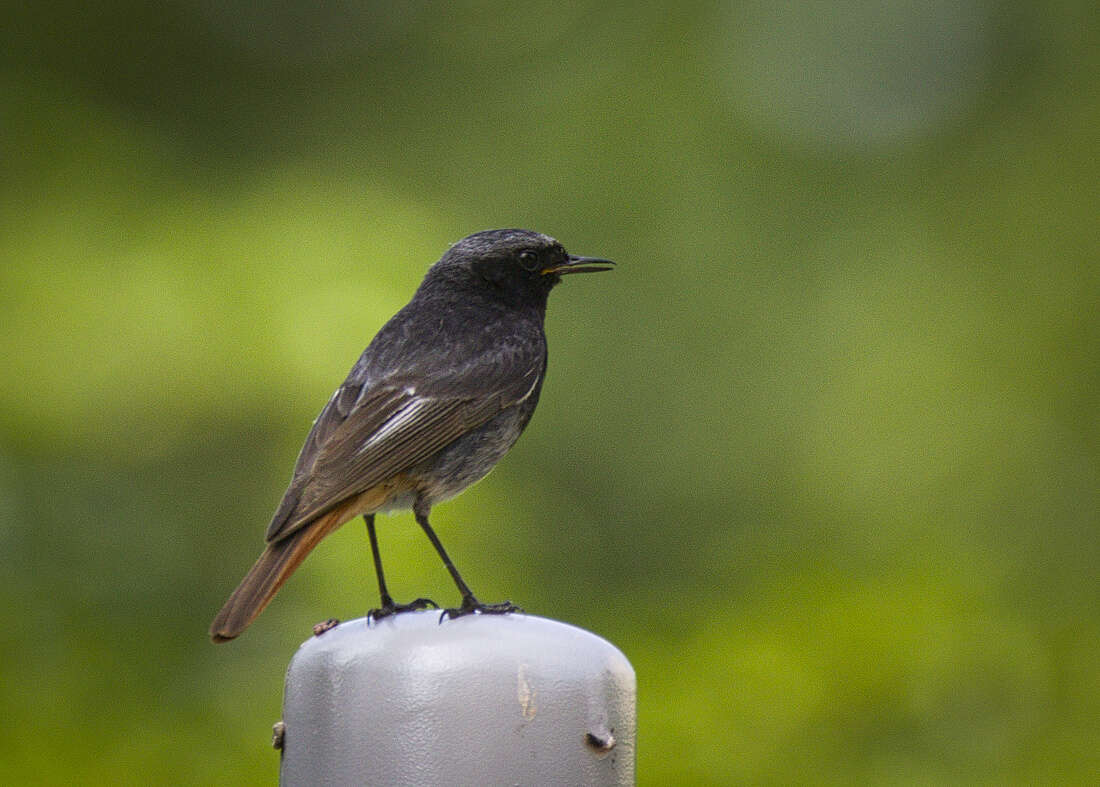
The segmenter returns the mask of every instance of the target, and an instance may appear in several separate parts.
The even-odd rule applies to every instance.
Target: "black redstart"
[[[547,355],[544,321],[548,295],[563,274],[610,270],[609,260],[571,256],[555,239],[525,229],[480,231],[457,242],[430,269],[410,302],[383,326],[318,416],[299,455],[289,487],[267,530],[265,550],[214,619],[209,632],[215,643],[234,639],[259,615],[289,576],[324,537],[360,514],[366,522],[382,603],[370,616],[376,618],[435,605],[426,599],[395,605],[386,588],[374,525],[376,512],[410,508],[459,588],[462,605],[444,612],[450,618],[472,613],[506,613],[518,609],[509,602],[488,605],[478,601],[455,568],[427,519],[432,505],[456,495],[486,475],[516,441],[533,414],[545,374]]]

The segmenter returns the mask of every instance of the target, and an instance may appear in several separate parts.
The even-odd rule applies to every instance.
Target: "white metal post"
[[[573,626],[529,615],[472,615],[440,623],[440,612],[425,611],[398,615],[370,624],[365,618],[346,622],[304,643],[291,661],[286,680],[281,773],[282,785],[462,785],[632,785],[635,779],[635,674],[625,656],[605,639]]]

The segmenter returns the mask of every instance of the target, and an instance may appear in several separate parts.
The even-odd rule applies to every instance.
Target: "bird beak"
[[[609,260],[599,258],[575,256],[570,255],[566,263],[546,268],[541,271],[542,275],[556,274],[560,275],[576,273],[597,272],[611,270],[615,263]]]

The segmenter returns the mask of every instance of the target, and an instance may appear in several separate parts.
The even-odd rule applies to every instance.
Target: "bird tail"
[[[265,608],[283,584],[321,540],[343,522],[336,517],[325,516],[277,541],[269,544],[214,619],[210,628],[210,636],[215,643],[227,642],[241,634]]]

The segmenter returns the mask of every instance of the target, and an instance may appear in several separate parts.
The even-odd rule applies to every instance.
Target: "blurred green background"
[[[463,234],[491,227],[527,226],[557,236],[571,252],[617,259],[616,273],[568,280],[550,299],[551,370],[539,411],[519,444],[491,477],[434,514],[439,533],[477,593],[588,628],[614,641],[636,665],[639,687],[639,783],[1096,783],[1100,776],[1100,291],[1098,14],[1093,2],[764,3],[408,3],[68,2],[7,6],[0,38],[0,711],[0,781],[10,784],[272,784],[278,771],[269,728],[279,718],[284,667],[316,620],[360,616],[377,601],[363,529],[357,522],[325,541],[244,638],[219,648],[206,641],[208,621],[254,558],[311,421],[379,326],[406,301],[428,265]],[[454,588],[409,514],[382,519],[380,536],[395,595],[456,602]]]

